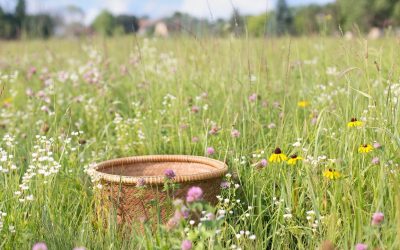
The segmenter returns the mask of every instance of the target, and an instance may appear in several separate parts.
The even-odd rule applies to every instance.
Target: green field
[[[340,38],[223,39],[172,38],[155,40],[130,37],[120,37],[111,39],[0,42],[0,86],[3,90],[0,99],[0,208],[0,249],[29,249],[37,242],[45,242],[50,249],[71,249],[80,245],[90,249],[181,249],[181,241],[188,238],[196,249],[315,249],[328,239],[340,249],[353,249],[357,243],[367,244],[370,249],[400,249],[400,99],[399,40],[394,38],[370,41],[359,38],[350,41]],[[219,215],[223,209],[226,215],[208,227],[192,225],[187,221],[171,231],[159,226],[157,230],[144,236],[120,229],[111,215],[107,228],[103,227],[96,215],[94,194],[99,191],[86,172],[91,164],[116,157],[152,154],[183,154],[206,155],[207,147],[213,147],[216,152],[208,157],[226,161],[232,174],[230,187],[222,191],[222,200],[215,210]],[[287,162],[267,162],[277,146],[289,159],[293,153],[303,158],[291,165]],[[384,220],[371,225],[374,212],[383,212]],[[362,123],[349,123],[353,117]]]

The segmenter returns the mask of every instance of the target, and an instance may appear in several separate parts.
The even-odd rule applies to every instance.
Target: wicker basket
[[[217,203],[217,196],[220,191],[220,185],[222,178],[227,173],[227,166],[225,163],[209,158],[197,156],[173,155],[149,155],[116,159],[103,162],[94,167],[92,173],[95,177],[103,186],[98,194],[100,194],[98,212],[103,216],[109,216],[112,211],[116,211],[117,218],[119,224],[130,223],[142,223],[151,219],[160,218],[163,223],[169,218],[172,212],[171,207],[167,206],[165,201],[169,200],[167,196],[175,198],[185,199],[186,194],[188,189],[193,186],[198,186],[202,188],[204,194],[203,199],[213,204]],[[173,194],[167,194],[163,189],[165,180],[164,171],[171,168],[177,175],[173,178],[173,182],[178,184],[178,188],[174,190]],[[145,184],[145,188],[138,188],[138,184],[144,180]]]

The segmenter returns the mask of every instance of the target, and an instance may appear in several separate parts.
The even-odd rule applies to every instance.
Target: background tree
[[[247,19],[247,27],[249,35],[251,35],[257,37],[261,37],[266,35],[268,30],[267,31],[268,23],[271,19],[271,14],[265,13],[260,15],[254,16],[249,16]]]
[[[26,17],[26,20],[24,28],[26,35],[30,38],[48,38],[52,35],[54,34],[54,20],[50,15],[46,14],[38,14],[36,15],[30,15]]]
[[[95,31],[104,36],[112,36],[114,32],[114,30],[116,26],[116,21],[113,15],[109,12],[105,10],[103,10],[95,19],[92,24],[92,28],[93,27]]]
[[[5,13],[1,7],[0,8],[0,38],[7,39],[12,39],[17,37],[17,23],[13,14]]]
[[[18,0],[17,4],[15,8],[15,16],[18,27],[21,32],[23,26],[26,15],[26,7],[25,0]]]
[[[120,15],[116,17],[116,25],[122,27],[125,34],[126,33],[134,33],[138,31],[139,27],[138,19],[135,16],[131,15]]]
[[[285,0],[278,0],[276,8],[276,24],[277,34],[280,35],[288,33],[290,33],[293,19],[291,12]]]
[[[235,8],[236,9],[234,9],[229,22],[230,26],[230,30],[235,36],[239,36],[243,34],[245,29],[244,24],[245,26],[245,23],[242,16],[240,14],[239,10]]]

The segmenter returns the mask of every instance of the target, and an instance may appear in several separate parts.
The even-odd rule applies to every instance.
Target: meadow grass
[[[181,240],[189,238],[197,249],[220,249],[231,248],[254,249],[314,249],[328,239],[341,249],[351,249],[358,243],[366,243],[370,248],[399,249],[400,221],[399,171],[400,151],[400,122],[399,41],[391,37],[371,42],[360,38],[349,41],[341,38],[215,39],[174,38],[168,39],[144,39],[132,37],[121,37],[110,39],[96,39],[0,42],[0,82],[2,88],[0,118],[1,153],[0,230],[0,249],[30,249],[35,242],[44,241],[50,249],[71,249],[79,245],[91,249],[180,249]],[[223,190],[221,202],[216,208],[227,212],[218,225],[205,233],[187,223],[172,231],[161,228],[154,234],[143,235],[120,231],[112,216],[106,227],[101,226],[96,215],[96,186],[85,171],[91,164],[116,157],[151,154],[184,154],[205,155],[209,146],[216,150],[210,157],[226,161],[232,174],[230,188]],[[277,146],[288,156],[295,154],[304,158],[293,165],[267,161]],[[370,225],[374,212],[383,212],[385,221],[379,225]],[[341,174],[337,179],[327,178],[324,174],[329,168]],[[359,147],[365,144],[374,145],[374,150],[360,154]],[[347,127],[352,117],[363,123],[361,127]],[[241,133],[232,136],[233,129]]]

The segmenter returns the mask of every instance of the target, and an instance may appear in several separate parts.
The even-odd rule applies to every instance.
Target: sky
[[[241,14],[259,14],[274,8],[276,0],[146,0],[56,0],[26,0],[28,14],[29,13],[51,12],[62,8],[69,5],[73,5],[82,9],[85,13],[84,23],[90,24],[101,10],[106,9],[115,14],[133,14],[140,17],[146,15],[152,18],[158,18],[170,15],[176,11],[184,12],[197,17],[207,18],[211,20],[219,18],[227,18],[232,14],[233,7],[238,8]],[[324,4],[335,0],[286,0],[289,5],[293,6],[313,3],[320,4]],[[7,10],[12,10],[17,0],[0,0],[0,6]]]

